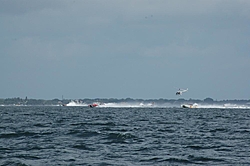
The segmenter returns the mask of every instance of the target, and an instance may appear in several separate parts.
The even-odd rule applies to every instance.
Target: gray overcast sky
[[[0,74],[1,78],[0,87],[0,98],[22,97],[49,99],[65,97],[70,99],[85,98],[130,98],[155,99],[161,98],[172,99],[178,99],[175,93],[178,88],[189,88],[189,92],[185,93],[181,98],[203,99],[209,97],[220,100],[225,99],[250,99],[250,0],[192,0],[188,1],[176,0],[95,0],[0,0]]]

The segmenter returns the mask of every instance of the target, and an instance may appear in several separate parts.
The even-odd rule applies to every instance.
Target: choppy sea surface
[[[250,165],[250,109],[231,109],[209,108],[186,109],[178,108],[104,108],[40,106],[35,107],[29,106],[13,107],[15,106],[2,106],[0,109],[0,165],[34,165],[38,166],[49,165],[91,165],[102,166],[115,165],[119,166],[154,165]]]

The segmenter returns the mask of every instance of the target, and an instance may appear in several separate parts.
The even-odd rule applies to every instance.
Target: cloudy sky
[[[24,97],[43,99],[66,98],[70,99],[87,98],[126,98],[157,99],[161,98],[172,99],[180,98],[175,93],[178,88],[190,88],[181,98],[188,99],[204,99],[208,97],[219,100],[226,99],[250,99],[250,0],[193,0],[187,1],[175,0],[67,0],[0,0],[0,74],[1,78],[0,85],[0,98]]]

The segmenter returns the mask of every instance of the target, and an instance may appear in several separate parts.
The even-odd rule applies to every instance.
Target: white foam
[[[181,108],[181,105],[179,105],[168,103],[156,104],[158,103],[153,103],[147,102],[149,103],[137,102],[130,102],[112,103],[101,103],[97,102],[98,106],[96,107],[109,108],[107,107],[120,108]],[[229,109],[250,109],[250,105],[241,105],[233,104],[227,103],[229,104],[220,104],[222,105],[216,104],[198,104],[196,108],[210,108]],[[65,106],[88,106],[88,104],[77,101],[71,101]]]
[[[72,101],[65,106],[89,106],[87,104],[76,101]]]
[[[126,107],[124,108],[135,107],[157,107],[153,104],[149,103],[146,104],[142,103],[128,103],[124,102],[122,103],[105,103],[98,106],[101,107],[114,107],[119,108],[119,107],[123,108]]]
[[[243,105],[231,104],[215,105],[217,104],[213,105],[198,105],[197,109],[198,108],[214,108],[229,109],[250,109],[250,106]]]

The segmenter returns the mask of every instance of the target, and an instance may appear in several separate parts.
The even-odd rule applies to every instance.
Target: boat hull
[[[183,108],[197,108],[197,104],[196,103],[194,104],[184,104],[180,106]]]

